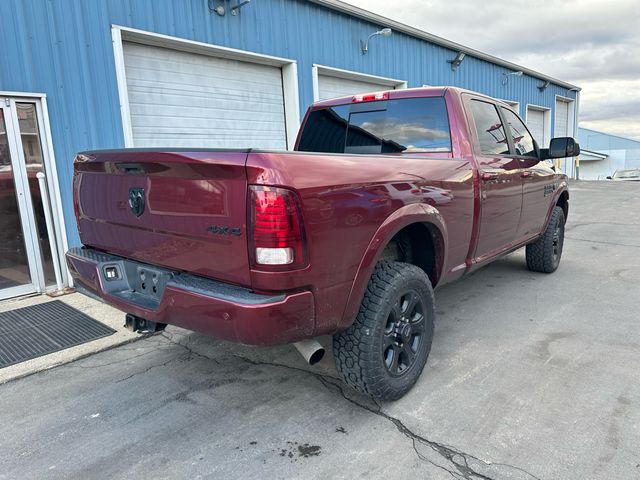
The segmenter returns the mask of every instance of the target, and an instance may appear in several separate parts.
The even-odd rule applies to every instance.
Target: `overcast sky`
[[[640,139],[640,0],[553,0],[542,2],[518,0],[497,0],[493,1],[461,0],[452,1],[440,0],[346,0],[347,2],[461,44],[496,56],[582,87],[580,109],[580,126]]]

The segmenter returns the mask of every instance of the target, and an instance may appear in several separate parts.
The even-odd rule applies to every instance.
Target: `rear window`
[[[298,150],[331,153],[373,154],[388,153],[439,152],[451,152],[451,142],[448,118],[444,97],[432,97],[430,98],[412,98],[349,104],[315,110],[310,113],[300,139]]]

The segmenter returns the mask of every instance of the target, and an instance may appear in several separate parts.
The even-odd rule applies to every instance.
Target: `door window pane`
[[[39,183],[36,174],[44,170],[40,133],[38,127],[37,113],[35,103],[16,103],[21,140],[27,172],[30,193],[34,210],[34,216],[37,229],[36,233],[41,252],[46,286],[55,284],[55,275],[46,225]]]
[[[480,148],[482,153],[489,155],[509,154],[509,148],[505,132],[496,107],[492,104],[486,102],[475,100],[471,100],[471,108]]]
[[[8,288],[31,283],[29,267],[19,209],[7,133],[4,111],[0,108],[0,290]]]
[[[512,138],[515,149],[517,155],[534,157],[538,157],[534,144],[533,138],[526,128],[524,124],[517,115],[508,109],[502,108],[502,110],[508,125],[508,129]]]

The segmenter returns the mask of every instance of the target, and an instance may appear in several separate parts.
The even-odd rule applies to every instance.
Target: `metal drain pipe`
[[[48,188],[46,184],[45,175],[43,172],[38,172],[36,176],[38,180],[40,191],[47,232],[56,282],[56,288],[58,292],[63,291],[63,284],[59,254],[55,234],[55,230],[52,217]]]
[[[321,361],[324,356],[325,350],[323,346],[315,340],[311,339],[309,340],[304,340],[293,344],[300,354],[302,355],[309,365],[314,365]]]

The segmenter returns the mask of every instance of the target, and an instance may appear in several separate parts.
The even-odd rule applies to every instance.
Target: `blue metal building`
[[[13,178],[16,193],[16,220],[12,228],[22,229],[22,243],[14,267],[23,273],[4,283],[0,272],[0,298],[43,288],[56,282],[60,288],[70,282],[59,256],[69,246],[80,243],[74,218],[71,188],[73,156],[80,150],[137,146],[178,146],[291,148],[305,107],[316,99],[365,91],[431,85],[454,85],[478,91],[515,104],[540,144],[546,145],[551,137],[575,133],[579,99],[578,87],[335,0],[161,0],[5,0],[0,3],[0,46],[0,162]],[[42,169],[53,215],[47,229],[35,174]],[[392,28],[392,36],[373,35],[364,55],[361,42],[384,28]]]
[[[640,141],[581,127],[578,131],[577,138],[581,147],[579,177],[585,180],[605,180],[608,176],[612,176],[616,171],[632,169],[640,169]]]

